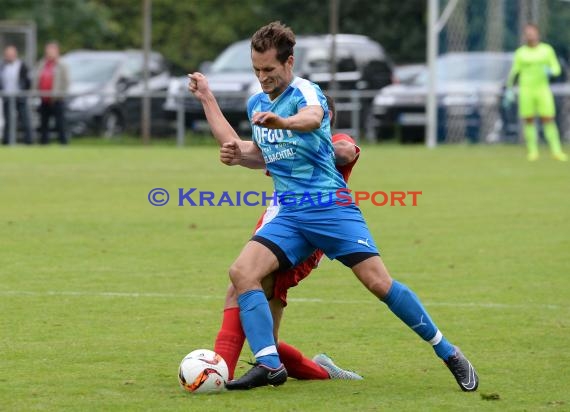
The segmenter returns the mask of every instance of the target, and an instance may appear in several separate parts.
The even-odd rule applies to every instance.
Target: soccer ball
[[[225,385],[228,380],[229,375],[227,365],[223,358],[213,351],[206,349],[198,349],[185,356],[180,365],[178,375],[180,384],[186,391],[194,393],[210,393],[219,392],[225,389]]]

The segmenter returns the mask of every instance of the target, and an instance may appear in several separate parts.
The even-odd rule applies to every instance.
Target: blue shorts
[[[333,205],[329,206],[304,208],[286,207],[281,206],[279,211],[275,217],[260,228],[252,239],[267,246],[278,258],[281,269],[301,263],[317,249],[321,249],[330,259],[336,259],[348,266],[352,266],[372,256],[380,255],[359,208],[353,204],[346,206]]]

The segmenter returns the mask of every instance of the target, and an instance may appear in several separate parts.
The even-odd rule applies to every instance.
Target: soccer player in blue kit
[[[253,142],[241,141],[224,117],[203,74],[191,73],[189,89],[202,104],[214,136],[234,136],[233,141],[222,145],[227,157],[234,158],[236,164],[245,166],[258,163],[262,157],[273,180],[280,207],[278,215],[258,231],[245,246],[229,270],[230,278],[237,291],[243,329],[256,360],[255,365],[241,378],[228,382],[227,390],[242,390],[262,386],[284,384],[288,373],[279,359],[273,335],[273,323],[269,306],[261,285],[262,279],[271,273],[296,265],[319,247],[329,258],[338,260],[350,268],[365,287],[388,306],[391,311],[423,339],[431,344],[437,356],[443,360],[463,391],[475,391],[478,386],[478,377],[472,365],[457,347],[451,344],[441,333],[415,294],[405,285],[391,278],[379,255],[378,250],[358,207],[337,196],[338,191],[347,187],[335,166],[326,99],[318,85],[293,75],[295,36],[291,29],[279,22],[273,22],[259,29],[251,39],[251,54],[253,69],[263,90],[249,99],[247,106],[248,115],[253,127]]]

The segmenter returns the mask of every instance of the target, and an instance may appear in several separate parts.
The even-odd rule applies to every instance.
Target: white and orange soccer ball
[[[187,391],[193,393],[213,393],[223,391],[229,375],[227,365],[223,358],[213,351],[206,349],[199,349],[193,351],[184,357],[180,364],[178,374],[180,385]]]

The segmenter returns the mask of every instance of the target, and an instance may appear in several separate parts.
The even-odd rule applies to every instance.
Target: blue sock
[[[438,357],[445,360],[455,353],[455,347],[444,338],[415,294],[405,285],[397,281],[393,281],[392,285],[384,301],[395,315],[399,318],[423,339],[432,345]]]
[[[252,351],[257,361],[262,364],[271,368],[278,368],[281,364],[276,347],[273,334],[273,321],[267,300],[262,290],[251,290],[242,294],[238,298],[238,302],[240,309],[240,315],[242,326]]]

